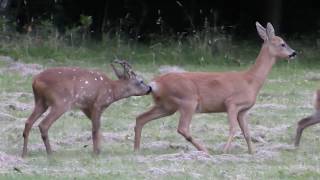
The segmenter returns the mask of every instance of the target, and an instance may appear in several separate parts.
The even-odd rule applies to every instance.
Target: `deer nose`
[[[289,58],[293,58],[298,54],[294,51],[293,53],[289,55]]]
[[[146,94],[148,94],[152,92],[152,87],[150,86],[148,86],[148,90]]]

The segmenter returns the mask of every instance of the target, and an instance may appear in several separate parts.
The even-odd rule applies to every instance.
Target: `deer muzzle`
[[[296,57],[297,54],[294,50],[289,56],[290,59],[292,59]]]
[[[146,94],[148,95],[149,94],[152,92],[152,87],[148,85],[148,89],[149,88]]]

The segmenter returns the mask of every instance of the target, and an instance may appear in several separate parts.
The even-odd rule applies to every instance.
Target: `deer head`
[[[151,92],[151,87],[148,85],[144,83],[143,78],[139,76],[133,71],[131,66],[127,61],[119,60],[115,60],[111,65],[112,68],[115,74],[119,80],[120,81],[127,85],[128,86],[124,86],[123,92],[124,91],[126,95],[130,96],[131,95],[138,96],[147,94]],[[116,68],[114,64],[118,64],[122,66],[123,69],[122,72]]]
[[[295,57],[296,56],[296,52],[288,46],[284,40],[280,37],[275,35],[274,29],[271,23],[267,23],[267,27],[266,29],[261,25],[257,22],[256,21],[256,26],[258,33],[260,36],[268,46],[269,48],[270,54],[273,55],[278,58],[287,58],[291,59]]]

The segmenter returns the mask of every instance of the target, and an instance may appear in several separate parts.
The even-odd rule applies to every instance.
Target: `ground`
[[[244,179],[316,179],[320,177],[320,151],[319,126],[311,127],[303,133],[300,149],[294,148],[293,143],[297,121],[313,112],[312,100],[313,94],[319,86],[320,76],[317,68],[307,68],[299,66],[294,63],[284,63],[275,65],[267,81],[258,96],[256,105],[251,109],[248,115],[252,139],[256,152],[253,156],[248,154],[246,143],[239,129],[236,137],[232,144],[232,151],[227,154],[222,154],[222,148],[228,137],[228,124],[225,114],[198,114],[193,119],[191,129],[194,137],[203,141],[210,152],[210,156],[197,151],[177,133],[177,115],[153,121],[144,127],[142,135],[142,148],[140,152],[133,152],[133,143],[135,118],[138,114],[147,110],[153,104],[150,96],[138,97],[132,97],[115,103],[104,112],[102,119],[102,152],[98,157],[92,156],[91,126],[90,121],[79,111],[71,111],[67,113],[56,122],[49,131],[49,135],[54,152],[53,156],[48,158],[45,151],[37,125],[40,121],[35,124],[30,135],[28,156],[24,159],[20,158],[23,140],[22,135],[25,121],[32,111],[33,105],[33,97],[31,87],[32,75],[49,66],[58,65],[53,63],[31,64],[26,64],[22,61],[17,62],[8,57],[0,57],[0,134],[0,179],[86,179],[90,177],[97,179]],[[189,71],[222,71],[247,69],[245,65],[238,67],[234,66],[196,65],[184,65],[180,68]],[[164,69],[152,64],[135,64],[133,68],[148,81]],[[114,79],[108,64],[97,65],[80,62],[80,65],[89,68],[98,68]]]

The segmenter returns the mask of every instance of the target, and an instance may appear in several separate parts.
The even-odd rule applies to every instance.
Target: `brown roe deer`
[[[148,111],[143,113],[136,118],[134,149],[138,150],[140,146],[141,132],[144,125],[152,120],[171,115],[178,111],[180,115],[177,131],[188,141],[192,143],[198,150],[208,153],[208,150],[198,141],[193,138],[190,132],[190,125],[192,117],[195,113],[209,113],[226,112],[228,116],[230,130],[228,140],[223,149],[224,153],[228,151],[232,140],[236,132],[236,125],[239,124],[248,146],[249,153],[253,153],[253,149],[251,144],[251,140],[245,115],[248,111],[255,103],[257,95],[264,83],[272,67],[277,59],[288,58],[292,58],[297,54],[284,41],[283,39],[275,35],[273,26],[268,22],[266,29],[256,22],[256,26],[258,33],[264,42],[254,65],[247,70],[242,72],[190,72],[170,73],[158,76],[149,84],[152,89],[152,94],[155,105]]]
[[[34,122],[49,108],[49,113],[44,118],[39,125],[39,127],[43,141],[45,145],[47,154],[52,154],[48,136],[48,131],[52,124],[63,114],[73,108],[78,108],[92,121],[92,131],[93,147],[94,153],[98,154],[100,151],[100,141],[99,137],[100,125],[100,118],[102,113],[109,105],[118,100],[132,96],[139,96],[147,94],[151,90],[149,86],[144,83],[141,78],[136,75],[132,70],[130,65],[124,61],[115,61],[123,66],[123,73],[112,64],[111,65],[118,79],[119,80],[112,80],[102,73],[96,71],[92,71],[75,67],[74,68],[68,67],[51,68],[44,71],[34,77],[32,85],[34,95],[35,105],[33,112],[27,120],[25,124],[25,128],[23,132],[24,141],[22,157],[26,156],[27,150],[28,136]]]
[[[300,143],[301,136],[305,128],[309,127],[318,123],[320,123],[320,89],[316,91],[314,103],[314,107],[316,111],[313,115],[307,117],[300,120],[297,125],[295,141],[295,146],[298,147]]]

